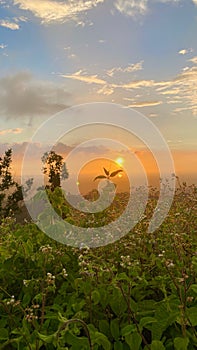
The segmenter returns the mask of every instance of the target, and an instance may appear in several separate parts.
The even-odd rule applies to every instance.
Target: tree
[[[42,158],[43,166],[43,173],[47,175],[48,175],[48,181],[50,185],[46,186],[52,190],[50,191],[54,191],[56,187],[61,187],[61,179],[63,180],[67,179],[69,175],[67,170],[66,165],[63,161],[63,157],[62,156],[57,154],[53,151],[51,151],[45,153]]]
[[[8,149],[5,153],[3,157],[0,157],[0,218],[6,217],[12,213],[15,213],[19,208],[19,203],[23,198],[23,187],[16,182],[13,178],[11,171],[12,155],[12,149]],[[30,188],[33,182],[33,179],[29,179],[27,183],[27,188],[24,189],[27,192]]]

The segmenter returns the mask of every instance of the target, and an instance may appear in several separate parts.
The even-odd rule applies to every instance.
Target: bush
[[[119,350],[163,350],[193,350],[197,348],[197,222],[196,214],[197,204],[197,190],[195,186],[188,187],[184,184],[176,193],[169,215],[159,229],[153,233],[147,233],[148,222],[154,206],[155,196],[151,197],[142,221],[126,236],[112,245],[91,249],[86,248],[78,249],[62,245],[46,236],[34,224],[18,225],[11,218],[3,219],[0,230],[0,349],[44,349]],[[78,213],[73,212],[73,220],[80,221]],[[111,216],[110,220],[117,214],[109,211],[104,214]]]

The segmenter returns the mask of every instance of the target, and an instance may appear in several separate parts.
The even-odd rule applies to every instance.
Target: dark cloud
[[[40,81],[33,79],[32,75],[28,72],[21,72],[11,76],[11,75],[0,79],[0,114],[8,119],[17,118],[24,119],[22,118],[29,117],[29,119],[35,116],[46,116],[51,115],[64,109],[68,107],[67,102],[69,97],[69,93],[62,86],[58,86],[53,83],[45,81]]]

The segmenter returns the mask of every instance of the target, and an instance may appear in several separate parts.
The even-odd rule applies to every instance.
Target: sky
[[[93,102],[108,102],[122,105],[140,112],[152,121],[162,133],[172,152],[178,174],[195,182],[197,169],[197,9],[197,0],[61,0],[0,0],[0,152],[11,146],[13,149],[17,170],[26,146],[35,132],[43,122],[56,113],[76,105]],[[67,150],[81,140],[90,139],[94,129],[90,129],[85,132],[71,133],[65,140]],[[130,146],[137,152],[143,148],[136,139],[130,138]],[[114,159],[122,155],[114,154]],[[153,166],[150,159],[149,170]],[[105,151],[101,156],[112,150]],[[35,145],[35,150],[41,146]]]

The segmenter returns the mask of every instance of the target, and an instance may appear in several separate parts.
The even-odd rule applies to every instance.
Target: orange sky
[[[72,164],[72,169],[68,168],[70,176],[65,182],[65,188],[72,191],[73,182],[73,178],[72,174],[77,173],[79,174],[78,180],[79,184],[79,188],[82,193],[90,192],[93,188],[97,188],[99,180],[94,182],[93,180],[96,176],[104,174],[103,167],[104,167],[111,172],[121,168],[124,172],[120,173],[121,177],[117,176],[112,179],[117,185],[117,191],[124,191],[129,189],[129,185],[128,178],[124,170],[124,166],[127,161],[128,154],[115,153],[114,150],[109,155],[108,159],[104,156],[89,162],[80,169],[77,168],[78,160],[76,156],[74,158]],[[172,155],[174,160],[176,175],[179,176],[181,182],[186,181],[188,184],[197,183],[197,151],[189,151],[173,150]],[[155,186],[159,184],[159,174],[156,162],[151,153],[147,149],[135,150],[135,154],[143,166],[148,179],[148,183]],[[13,164],[12,168],[14,176],[20,176],[21,171],[22,157],[19,155],[13,155]],[[32,158],[31,162],[28,166],[28,173],[25,175],[35,177],[37,173],[36,168],[37,166],[33,157]],[[141,176],[139,172],[134,168],[130,167],[129,170],[137,180],[137,182],[139,177],[139,185]],[[120,165],[116,164],[115,160],[119,157],[124,158],[124,163]],[[81,152],[81,157],[84,157]]]

